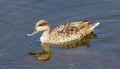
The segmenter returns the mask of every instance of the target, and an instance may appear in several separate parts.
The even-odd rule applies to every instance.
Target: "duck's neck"
[[[42,46],[45,52],[51,52],[50,48],[50,44],[41,43]]]
[[[49,40],[49,35],[50,29],[46,30],[45,30],[40,38],[41,42],[45,42],[45,41]]]

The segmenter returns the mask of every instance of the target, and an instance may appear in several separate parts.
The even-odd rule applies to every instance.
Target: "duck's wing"
[[[50,35],[51,35],[55,36],[53,35],[62,36],[62,35],[67,36],[73,35],[81,32],[79,31],[83,31],[82,30],[87,28],[88,26],[88,21],[78,21],[80,22],[75,22],[67,23],[57,27],[51,31]]]

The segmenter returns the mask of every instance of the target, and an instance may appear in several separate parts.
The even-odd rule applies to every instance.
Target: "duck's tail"
[[[96,27],[100,24],[100,22],[96,22],[98,23],[90,24],[90,27],[94,29]]]
[[[88,31],[89,33],[93,31],[95,27],[96,27],[101,23],[99,22],[91,24],[88,26]]]

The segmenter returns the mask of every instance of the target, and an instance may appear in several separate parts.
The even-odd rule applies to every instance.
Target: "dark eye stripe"
[[[37,25],[39,26],[48,25],[46,24],[48,23],[43,23],[41,24]]]

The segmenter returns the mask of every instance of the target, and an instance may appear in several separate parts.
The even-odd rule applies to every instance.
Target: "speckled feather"
[[[87,28],[88,24],[88,22],[86,21],[81,21],[79,22],[75,22],[67,23],[57,27],[51,31],[50,36],[51,36],[50,39],[53,39],[54,37],[54,40],[63,42],[66,41],[75,39],[79,38],[78,39],[84,36],[84,33]]]
[[[91,33],[94,29],[96,27],[100,24],[99,22],[92,24],[88,25],[88,21],[87,20],[83,21],[73,22],[64,24],[57,27],[50,32],[50,28],[49,23],[45,20],[42,20],[38,21],[35,25],[35,30],[30,34],[27,35],[30,36],[42,31],[43,31],[43,33],[41,37],[40,38],[41,42],[45,43],[56,44],[63,42],[71,41],[77,39],[81,39],[85,36]]]

